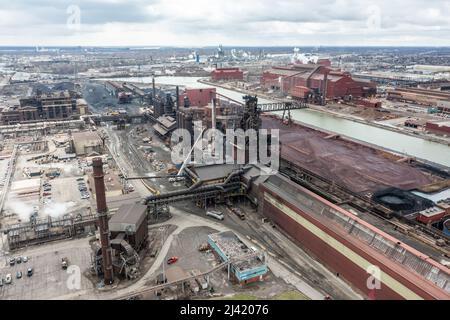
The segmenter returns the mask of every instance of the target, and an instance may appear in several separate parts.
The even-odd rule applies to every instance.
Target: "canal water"
[[[450,167],[450,146],[425,140],[420,138],[407,135],[341,118],[314,110],[308,109],[290,111],[291,115],[294,120],[343,135],[397,152],[426,160],[449,167]],[[198,82],[199,77],[187,77],[164,76],[155,78],[156,84],[185,86],[191,88],[203,88],[212,86]],[[243,95],[242,93],[218,87],[217,92],[235,100],[241,100]],[[152,77],[141,77],[139,78],[119,78],[114,80],[123,81],[147,83],[152,83]],[[270,100],[259,98],[259,103],[268,103]]]

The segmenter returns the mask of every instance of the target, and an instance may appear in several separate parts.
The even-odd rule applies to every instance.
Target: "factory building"
[[[262,215],[272,220],[283,230],[297,241],[302,247],[339,276],[350,282],[366,296],[376,299],[449,299],[450,285],[450,272],[446,267],[394,237],[381,230],[350,212],[330,202],[301,186],[278,174],[269,177],[266,181],[259,184],[259,191],[258,209]],[[376,266],[379,275],[380,286],[376,289],[368,288],[367,282],[372,266]]]
[[[387,92],[387,99],[390,100],[416,104],[423,105],[427,107],[435,107],[439,113],[440,112],[450,114],[450,93],[442,91],[414,88],[395,88],[394,90],[390,89]]]
[[[167,135],[171,132],[176,129],[177,125],[176,119],[170,116],[164,115],[165,116],[161,116],[156,119],[156,124],[153,125],[153,128],[157,134],[161,137],[167,137]]]
[[[260,255],[252,249],[247,247],[233,232],[229,231],[222,232],[208,235],[208,243],[209,245],[222,262],[227,262],[231,260],[238,260],[242,257],[242,260],[235,262],[231,262],[230,270],[236,281],[241,285],[264,280],[264,275],[268,272],[268,268],[264,256]]]
[[[449,120],[445,120],[443,121],[430,121],[426,122],[425,127],[427,131],[432,131],[430,132],[446,135],[450,135],[450,122]]]
[[[217,68],[211,72],[211,78],[213,81],[242,80],[243,80],[243,71],[238,68]]]
[[[85,131],[81,132],[72,132],[72,143],[73,149],[77,156],[86,155],[93,153],[102,154],[103,152],[103,142],[101,138],[97,132],[89,131]]]
[[[362,98],[360,99],[356,99],[354,102],[356,105],[365,107],[370,108],[375,108],[373,109],[381,108],[382,106],[382,102],[376,99],[370,99]]]
[[[108,223],[109,229],[109,234],[111,250],[113,273],[119,276],[132,279],[137,277],[140,260],[139,251],[146,246],[148,238],[147,207],[140,204],[131,204],[127,205],[122,205],[114,215],[110,219]],[[103,274],[103,259],[101,243],[94,241],[91,245],[92,253],[93,269],[97,275]]]
[[[229,128],[234,129],[239,127],[242,116],[243,109],[242,106],[231,99],[227,99],[217,94],[215,88],[208,88],[204,89],[195,89],[187,90],[183,95],[183,97],[187,97],[191,96],[192,97],[184,100],[188,102],[185,107],[178,108],[177,117],[178,128],[187,129],[194,136],[193,128],[194,121],[201,121],[208,128],[212,128],[213,117],[214,119],[216,128],[223,131]],[[214,108],[212,101],[214,98]],[[191,104],[191,98],[193,102]],[[213,109],[215,110],[213,115]]]
[[[331,63],[330,59],[326,58],[321,58],[317,60],[317,64],[323,66],[327,67],[331,67]]]
[[[203,107],[209,104],[212,99],[216,97],[216,88],[209,88],[191,89],[187,88],[179,97],[179,101],[183,101],[182,105],[185,107],[195,106],[198,107]]]
[[[448,213],[443,209],[436,206],[420,211],[416,216],[416,220],[424,224],[432,224],[441,221],[444,217],[448,215]]]
[[[127,204],[122,205],[109,221],[109,227],[111,234],[111,239],[117,238],[120,234],[124,235],[123,239],[127,241],[135,250],[139,250],[145,243],[148,237],[147,214],[147,206],[137,203],[131,205]]]
[[[83,112],[86,112],[87,105],[84,100],[79,99],[77,93],[70,91],[58,91],[56,92],[48,93],[36,95],[28,98],[20,99],[20,105],[11,106],[2,109],[0,113],[1,123],[5,125],[50,120],[72,119],[78,116]]]
[[[376,84],[366,80],[353,78],[349,73],[331,69],[325,66],[316,64],[300,64],[286,67],[274,67],[264,72],[261,78],[261,86],[266,89],[271,90],[277,90],[287,95],[291,95],[293,98],[304,99],[310,94],[319,95],[325,95],[327,99],[336,99],[348,97],[364,97],[376,93]]]
[[[178,128],[183,129],[185,129],[189,131],[192,137],[194,136],[194,122],[197,121],[203,121],[205,116],[205,108],[203,107],[190,107],[186,108],[180,108],[177,113],[177,118]]]

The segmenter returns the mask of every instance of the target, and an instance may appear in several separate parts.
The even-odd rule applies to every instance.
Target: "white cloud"
[[[224,0],[220,1],[200,0],[183,1],[179,0],[80,0],[76,1],[62,0],[15,0],[11,5],[0,10],[0,44],[5,45],[162,45],[197,46],[222,44],[229,45],[423,45],[450,45],[450,6],[449,1],[429,0],[382,0],[378,1],[350,0]],[[81,30],[69,30],[65,24],[67,17],[66,8],[73,3],[81,8]]]

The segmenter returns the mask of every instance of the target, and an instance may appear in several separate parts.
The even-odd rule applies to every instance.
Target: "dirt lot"
[[[218,231],[208,227],[191,227],[185,229],[174,237],[173,241],[164,261],[166,271],[172,266],[167,263],[168,258],[175,256],[180,259],[174,265],[181,267],[186,272],[196,269],[205,272],[211,269],[219,263],[218,259],[213,255],[212,251],[201,252],[197,249],[201,244],[206,242],[208,235]],[[227,274],[226,270],[220,270],[211,274],[209,278],[210,284],[210,288],[213,288],[215,295],[223,296],[232,295],[237,293],[250,294],[255,296],[269,298],[280,294],[288,290],[293,290],[293,287],[275,276],[269,271],[264,282],[258,282],[242,286],[234,284],[227,279]],[[202,290],[199,294],[189,296],[192,299],[201,299],[209,297],[209,290]],[[181,293],[177,292],[167,292],[164,296],[169,297]],[[162,273],[162,268],[159,268],[158,273]]]

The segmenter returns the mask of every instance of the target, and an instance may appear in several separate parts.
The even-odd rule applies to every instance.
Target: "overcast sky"
[[[182,46],[233,45],[264,46],[287,45],[417,45],[450,46],[450,1],[434,0],[385,0],[375,1],[353,0],[188,0],[27,0],[0,0],[0,45],[16,45],[47,46],[51,45],[114,46],[154,46],[167,45]]]

